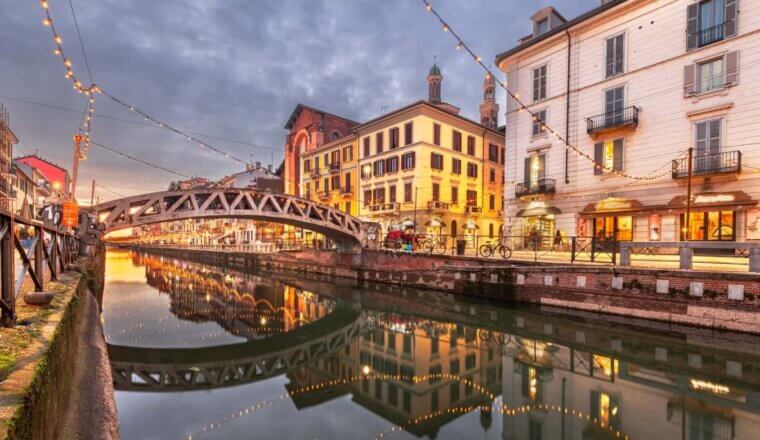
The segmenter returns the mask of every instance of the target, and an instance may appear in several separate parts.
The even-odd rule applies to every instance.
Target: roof
[[[601,5],[578,16],[573,19],[562,24],[537,37],[531,39],[511,49],[496,55],[495,62],[497,66],[506,58],[524,50],[536,44],[562,32],[576,25],[594,17],[629,0],[612,0]]]
[[[33,178],[33,168],[27,164],[21,163],[17,163],[14,159],[13,167],[20,173],[28,180],[32,182],[32,183],[36,185],[36,183]]]
[[[435,62],[431,68],[430,67],[429,75],[436,75],[441,76],[441,71],[439,67],[438,67],[436,63]]]
[[[36,154],[27,155],[14,158],[14,161],[21,161],[27,159],[36,159],[41,161],[53,167],[57,168],[63,172],[67,175],[69,175],[69,171],[65,168],[40,156]]]
[[[300,111],[306,109],[312,111],[316,113],[333,117],[347,122],[354,125],[359,125],[359,123],[350,119],[327,112],[304,104],[298,103],[288,119],[288,120],[284,127],[286,129],[290,129],[292,125],[295,121]]]
[[[396,114],[410,109],[417,106],[426,106],[437,110],[458,119],[480,127],[483,129],[503,137],[504,133],[494,130],[484,126],[480,123],[460,115],[449,112],[437,105],[424,100],[420,100],[410,104],[379,116],[366,122],[355,128],[355,130],[365,127],[390,117]]]

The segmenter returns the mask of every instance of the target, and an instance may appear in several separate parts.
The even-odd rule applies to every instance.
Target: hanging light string
[[[474,52],[459,36],[433,7],[428,0],[421,0],[426,10],[434,15],[441,24],[444,32],[450,33],[457,40],[456,49],[460,50],[464,49],[472,58],[475,62],[481,66],[509,96],[517,102],[519,106],[519,112],[528,112],[534,122],[539,123],[541,129],[549,133],[564,144],[565,148],[570,150],[574,154],[591,162],[596,169],[630,179],[644,181],[652,181],[661,178],[669,173],[664,171],[661,175],[649,176],[637,176],[628,174],[598,162],[588,154],[582,151],[577,147],[573,145],[565,138],[539,118],[537,114],[531,111],[519,98],[519,94],[511,91],[504,82],[499,79],[483,61],[481,57]]]
[[[145,120],[183,136],[187,139],[196,143],[201,147],[209,149],[220,155],[246,165],[245,161],[229,153],[207,143],[194,136],[190,133],[176,128],[127,103],[113,95],[104,91],[97,85],[91,82],[90,86],[84,86],[74,73],[72,61],[65,56],[62,44],[63,40],[54,25],[47,0],[41,0],[41,5],[45,14],[43,25],[50,28],[55,46],[54,54],[60,57],[66,71],[65,76],[72,84],[74,89],[78,92],[86,95],[89,102],[83,134],[84,142],[82,148],[83,152],[80,158],[85,157],[90,143],[90,129],[94,111],[94,94],[101,93],[113,101],[143,116]]]
[[[114,102],[142,116],[146,122],[148,121],[162,128],[166,129],[182,136],[188,140],[196,143],[202,148],[206,148],[220,155],[233,160],[241,164],[246,164],[247,162],[219,148],[209,144],[190,133],[172,126],[163,121],[162,121],[133,105],[131,105],[110,93],[103,90],[99,90],[102,94],[110,99]]]

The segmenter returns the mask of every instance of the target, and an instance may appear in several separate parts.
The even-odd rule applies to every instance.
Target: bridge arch
[[[237,218],[276,222],[303,228],[319,233],[335,241],[341,250],[358,249],[365,240],[365,233],[362,221],[340,210],[291,195],[254,189],[220,188],[218,189],[197,189],[159,192],[114,200],[93,206],[91,210],[103,233],[149,224],[188,219],[209,218]]]

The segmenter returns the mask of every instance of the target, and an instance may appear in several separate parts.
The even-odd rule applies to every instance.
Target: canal
[[[106,259],[106,286],[103,301],[104,328],[114,380],[121,435],[125,439],[374,439],[378,438],[501,439],[751,439],[760,431],[760,340],[754,336],[702,330],[623,318],[602,317],[560,310],[514,307],[455,299],[451,295],[375,284],[359,290],[348,281],[328,281],[305,274],[298,276],[249,273],[125,250],[109,250]]]

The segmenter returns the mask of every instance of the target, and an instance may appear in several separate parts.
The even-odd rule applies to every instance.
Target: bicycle
[[[438,237],[429,237],[425,239],[419,241],[419,247],[425,250],[430,255],[436,253],[444,254],[446,251],[445,239]]]
[[[507,245],[505,245],[501,240],[494,243],[486,243],[480,246],[479,251],[480,255],[486,258],[490,258],[496,251],[503,259],[507,259],[511,258],[512,253],[512,249]]]

